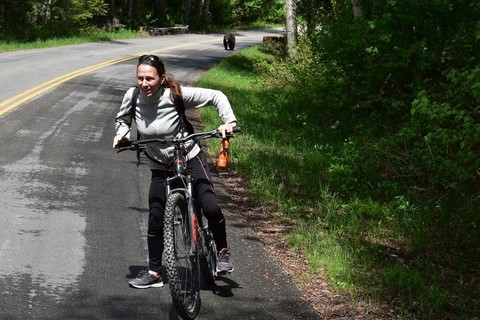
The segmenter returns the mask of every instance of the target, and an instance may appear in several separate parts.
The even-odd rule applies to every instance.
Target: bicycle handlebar
[[[175,138],[165,139],[157,138],[141,140],[133,140],[119,146],[117,153],[122,152],[128,150],[141,150],[146,149],[146,145],[151,143],[170,144],[178,145],[182,143],[186,142],[192,139],[222,138],[222,133],[217,130],[213,130],[213,131],[194,133],[188,135],[184,137],[179,138]],[[233,127],[233,133],[237,133],[241,131],[240,127]],[[234,135],[230,133],[226,133],[226,138],[230,138]]]

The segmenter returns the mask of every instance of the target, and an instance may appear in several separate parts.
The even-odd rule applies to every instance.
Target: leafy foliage
[[[479,152],[479,111],[478,88],[480,84],[478,51],[480,47],[478,36],[479,22],[474,17],[480,13],[480,3],[465,4],[441,1],[389,1],[365,2],[365,16],[354,19],[352,15],[338,15],[334,23],[330,23],[310,37],[314,54],[318,59],[312,59],[311,69],[324,71],[320,77],[335,84],[336,89],[323,91],[337,96],[335,109],[343,108],[343,113],[353,109],[370,110],[381,114],[383,127],[388,133],[387,139],[379,139],[377,147],[383,157],[388,156],[385,166],[394,163],[395,168],[382,169],[409,179],[401,182],[424,190],[427,197],[441,198],[453,192],[471,188],[478,182]],[[408,151],[397,147],[408,144]],[[318,79],[309,75],[310,79]]]
[[[99,0],[31,0],[19,1],[5,0],[0,2],[0,39],[8,41],[35,41],[39,39],[43,39],[91,34],[101,30],[117,30],[125,28],[133,30],[137,30],[142,26],[168,27],[177,24],[189,24],[190,30],[205,30],[209,29],[244,26],[259,22],[276,23],[283,21],[283,0],[249,0],[239,1],[225,0],[197,1],[137,0],[121,1]],[[186,2],[189,2],[190,11],[186,12]],[[208,11],[203,7],[206,3],[210,4]],[[270,8],[266,12],[263,8]]]

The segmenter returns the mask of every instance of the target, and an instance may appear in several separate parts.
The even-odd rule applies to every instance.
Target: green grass
[[[312,274],[319,272],[325,274],[338,291],[372,303],[386,305],[388,309],[397,310],[397,319],[478,319],[480,313],[478,271],[478,242],[464,243],[459,235],[453,233],[451,229],[440,227],[455,221],[454,211],[428,203],[414,203],[401,193],[398,186],[392,186],[393,201],[381,201],[383,194],[375,194],[376,186],[362,183],[377,175],[376,163],[384,159],[373,159],[365,163],[363,153],[370,152],[380,132],[375,125],[378,120],[374,114],[370,116],[339,114],[343,126],[337,130],[329,129],[335,118],[327,108],[298,103],[306,93],[290,91],[288,87],[279,87],[264,79],[264,75],[257,66],[273,63],[273,57],[259,46],[241,52],[222,62],[203,77],[196,85],[220,89],[230,98],[243,132],[231,141],[231,167],[246,179],[251,194],[259,203],[267,206],[274,205],[282,213],[278,219],[295,226],[286,236],[292,249],[304,252]],[[214,108],[201,109],[201,117],[206,128],[216,128],[220,123]],[[212,141],[211,150],[217,151],[218,143]],[[474,226],[465,226],[472,232],[478,232]]]
[[[45,40],[39,40],[31,42],[10,42],[0,41],[0,52],[5,51],[9,51],[24,50],[45,48],[79,44],[92,42],[107,41],[112,41],[133,38],[145,37],[146,36],[136,31],[122,30],[124,31],[112,32],[98,31],[89,35],[74,37],[49,39]]]

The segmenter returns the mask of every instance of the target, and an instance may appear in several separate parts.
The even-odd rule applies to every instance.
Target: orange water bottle
[[[217,160],[217,166],[221,168],[227,168],[228,158],[229,140],[227,139],[222,139],[222,141],[220,147],[220,153]]]

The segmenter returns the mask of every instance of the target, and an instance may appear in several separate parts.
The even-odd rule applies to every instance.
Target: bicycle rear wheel
[[[214,241],[213,236],[208,226],[208,222],[206,218],[202,215],[201,217],[202,221],[200,234],[199,253],[199,261],[201,273],[204,281],[206,285],[210,286],[214,284],[215,282],[217,254],[216,246]]]
[[[164,232],[165,262],[172,299],[178,313],[183,319],[194,319],[197,315],[200,309],[201,303],[199,291],[199,272],[198,255],[196,250],[192,250],[189,219],[186,200],[183,194],[175,193],[169,196],[166,202]]]

